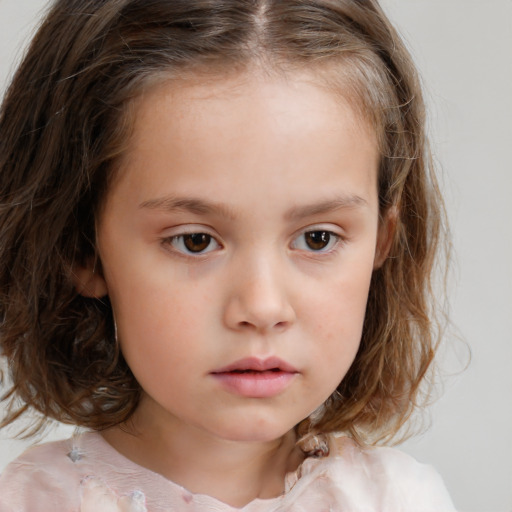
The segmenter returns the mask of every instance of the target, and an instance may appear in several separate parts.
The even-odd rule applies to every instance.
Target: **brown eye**
[[[329,253],[337,247],[343,240],[341,236],[334,232],[323,229],[318,229],[314,230],[304,231],[293,240],[291,244],[291,248],[294,249],[307,252],[320,253]]]
[[[210,235],[203,233],[196,233],[192,234],[183,235],[183,243],[187,250],[194,253],[199,253],[205,251],[209,246],[211,244],[212,238]]]
[[[323,250],[328,246],[331,241],[332,233],[328,231],[311,231],[304,234],[306,244],[308,248],[314,251],[319,251]]]
[[[163,240],[164,244],[169,245],[176,251],[188,255],[199,255],[206,254],[221,247],[214,237],[206,233],[196,232],[198,233],[190,233],[174,236]]]

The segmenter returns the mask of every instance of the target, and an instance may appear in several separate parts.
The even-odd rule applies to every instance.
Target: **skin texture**
[[[238,507],[258,497],[272,497],[282,492],[284,474],[297,467],[302,457],[295,447],[294,426],[320,406],[344,377],[358,350],[371,274],[386,256],[391,222],[379,223],[377,188],[378,149],[373,132],[357,119],[350,106],[305,75],[296,73],[291,80],[250,75],[204,82],[163,83],[146,92],[137,105],[133,136],[98,221],[98,250],[104,272],[100,275],[91,268],[80,269],[82,294],[97,296],[110,295],[123,354],[145,393],[133,420],[131,434],[117,427],[104,433],[105,438],[124,455],[196,492],[209,494]],[[226,387],[214,372],[248,356],[261,360],[276,356],[293,368],[284,387],[269,397],[255,391],[241,394]],[[203,252],[190,253],[190,233],[204,233],[201,244],[191,244]]]

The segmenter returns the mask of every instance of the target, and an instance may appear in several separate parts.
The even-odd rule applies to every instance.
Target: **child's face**
[[[347,372],[358,350],[371,274],[386,245],[386,226],[379,228],[377,186],[378,153],[374,137],[340,99],[315,84],[306,76],[295,75],[288,81],[248,77],[202,84],[162,84],[145,95],[137,107],[134,134],[99,220],[98,246],[105,277],[92,276],[90,294],[108,292],[115,314],[123,354],[144,391],[139,422],[150,417],[171,432],[196,432],[226,439],[260,441],[277,439],[316,409],[332,393]]]

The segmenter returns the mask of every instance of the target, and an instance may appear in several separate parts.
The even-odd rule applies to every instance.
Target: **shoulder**
[[[67,512],[147,512],[145,494],[141,489],[158,490],[161,486],[157,485],[153,487],[146,485],[156,479],[159,485],[164,478],[139,467],[122,457],[96,432],[83,432],[67,440],[44,444],[31,448],[14,461],[10,463],[0,476],[0,512],[48,512],[52,511]]]
[[[441,478],[432,466],[421,463],[409,455],[395,448],[381,446],[373,447],[362,447],[350,438],[341,436],[339,437],[333,437],[330,441],[331,454],[335,458],[341,458],[352,461],[356,466],[374,469],[373,474],[384,476],[399,477],[407,479],[415,479],[417,475],[423,476],[432,475],[436,480]]]
[[[347,494],[347,500],[353,500],[354,510],[374,510],[396,512],[454,512],[455,508],[440,476],[431,465],[421,464],[412,457],[397,449],[386,447],[375,447],[363,448],[348,437],[333,437],[329,439],[330,455],[324,459],[334,483],[342,489],[342,493]]]
[[[78,490],[80,485],[81,477],[74,464],[72,458],[73,443],[71,439],[41,445],[30,448],[7,466],[0,476],[0,512],[46,512],[50,510],[77,510]]]

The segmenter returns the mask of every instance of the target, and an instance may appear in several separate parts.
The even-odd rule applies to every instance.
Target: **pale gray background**
[[[456,267],[450,293],[452,319],[472,351],[472,361],[468,370],[446,379],[444,395],[431,410],[433,426],[425,435],[408,442],[402,447],[419,459],[433,464],[442,474],[459,510],[467,512],[512,512],[512,169],[510,152],[512,148],[512,0],[382,0],[383,6],[406,39],[422,73],[430,106],[430,130],[436,158],[442,168],[443,187],[446,197],[456,253]],[[2,90],[45,2],[41,0],[0,0],[0,91]],[[0,432],[0,469],[27,446],[27,442],[7,440],[9,432]],[[465,356],[462,345],[458,344],[445,355],[445,367],[452,373],[460,368]],[[72,430],[60,427],[47,438],[67,436]]]

